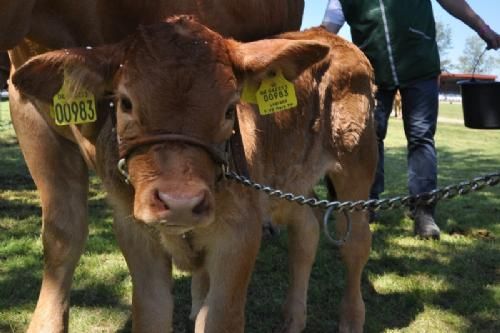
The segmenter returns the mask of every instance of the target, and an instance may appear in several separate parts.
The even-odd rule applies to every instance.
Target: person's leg
[[[378,89],[375,95],[376,99],[376,105],[374,113],[376,124],[376,131],[378,143],[378,153],[379,157],[377,167],[375,179],[370,192],[370,199],[378,199],[380,194],[384,191],[384,140],[387,133],[388,121],[392,108],[393,101],[396,90]]]
[[[408,142],[407,148],[408,150],[407,158],[408,164],[408,186],[410,195],[415,195],[420,193],[432,191],[437,188],[437,159],[434,138],[436,127],[438,111],[438,83],[436,78],[417,82],[402,90],[402,110],[405,134]],[[439,238],[439,229],[434,220],[434,207],[430,206],[422,205],[415,208],[414,216],[415,220],[415,233],[425,238]]]
[[[10,62],[8,54],[6,51],[2,51],[1,53],[0,51],[0,90],[8,88],[7,87],[7,81],[9,77],[10,66]]]

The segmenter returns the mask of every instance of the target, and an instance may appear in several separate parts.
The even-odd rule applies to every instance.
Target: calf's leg
[[[43,279],[37,305],[27,332],[68,332],[68,325],[70,289],[74,271],[83,250],[88,233],[87,214],[88,170],[76,145],[59,136],[52,131],[44,120],[31,104],[20,101],[17,91],[12,88],[10,92],[11,114],[15,130],[28,167],[39,192],[42,209],[42,238],[44,258]]]
[[[368,259],[371,246],[371,232],[369,227],[367,211],[349,213],[352,224],[352,228],[351,233],[346,242],[340,249],[342,259],[346,266],[346,289],[341,302],[339,332],[363,332],[363,328],[365,317],[365,307],[361,292],[361,278],[363,269]],[[367,163],[365,168],[362,163],[348,163],[349,167],[347,171],[341,175],[329,175],[333,181],[335,188],[338,200],[342,201],[353,200],[366,200],[368,197],[373,177],[374,163]],[[336,214],[336,232],[339,237],[345,235],[347,223],[343,213],[341,214]]]
[[[204,269],[200,269],[192,273],[191,291],[192,303],[190,318],[191,320],[195,320],[204,302],[208,292],[210,282],[209,279],[208,274]]]
[[[199,311],[195,324],[195,333],[244,333],[244,311],[248,286],[260,243],[262,231],[260,219],[249,214],[247,218],[230,227],[218,229],[217,236],[210,245],[205,259],[205,263],[209,278],[209,289],[205,301]]]
[[[125,257],[132,279],[133,288],[132,303],[132,331],[136,333],[172,333],[172,321],[174,304],[171,291],[172,287],[172,261],[170,256],[164,251],[159,242],[150,232],[133,220],[129,208],[115,206],[115,230],[120,248]]]
[[[307,306],[307,294],[310,276],[316,253],[319,237],[319,225],[310,207],[302,206],[297,206],[293,203],[286,203],[288,209],[284,219],[287,224],[288,236],[289,273],[290,279],[286,300],[283,308],[284,316],[284,323],[279,332],[288,333],[295,333],[302,332],[306,326]]]

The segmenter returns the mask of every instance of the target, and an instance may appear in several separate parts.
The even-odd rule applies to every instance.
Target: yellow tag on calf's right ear
[[[275,75],[265,78],[262,82],[256,94],[260,115],[266,115],[290,109],[297,106],[297,100],[294,85],[284,77],[281,71],[278,71]]]
[[[59,92],[53,97],[53,103],[51,107],[50,112],[55,120],[56,125],[62,126],[72,124],[80,124],[94,122],[97,120],[96,104],[94,95],[89,91],[81,87],[76,93],[72,94],[69,91],[68,86],[65,81]]]

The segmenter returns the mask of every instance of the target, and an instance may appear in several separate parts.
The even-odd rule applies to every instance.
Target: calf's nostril
[[[202,215],[208,211],[210,207],[210,203],[208,197],[205,192],[202,192],[200,196],[199,195],[199,200],[198,204],[195,205],[192,211],[194,215]]]

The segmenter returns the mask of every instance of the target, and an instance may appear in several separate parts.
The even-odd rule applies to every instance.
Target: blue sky
[[[463,53],[464,43],[466,38],[476,33],[463,23],[449,14],[434,0],[432,0],[433,7],[436,20],[449,25],[452,31],[452,48],[446,56],[454,62]],[[468,0],[469,5],[488,23],[493,30],[500,33],[500,0]],[[328,0],[305,0],[305,8],[302,28],[305,28],[318,25],[321,23]],[[339,33],[344,37],[350,39],[349,27],[346,24]],[[495,51],[491,50],[486,53],[500,58],[500,51]],[[498,67],[494,73],[499,76],[496,80],[500,79],[500,70]]]

